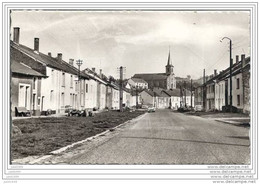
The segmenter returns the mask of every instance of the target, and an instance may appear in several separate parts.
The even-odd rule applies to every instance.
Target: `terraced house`
[[[89,76],[85,74],[82,75],[81,81],[78,80],[78,70],[74,67],[68,63],[62,60],[62,54],[58,52],[57,57],[52,57],[51,53],[48,53],[48,55],[44,54],[39,51],[39,38],[34,38],[34,49],[32,49],[19,43],[20,29],[15,27],[14,30],[13,41],[10,42],[10,47],[11,59],[17,62],[26,67],[30,67],[31,71],[36,71],[38,78],[33,79],[35,84],[37,84],[38,93],[32,93],[34,94],[31,100],[27,101],[33,107],[42,114],[44,114],[48,111],[54,113],[65,113],[65,107],[69,105],[76,108],[84,107],[84,104],[80,102],[80,95],[84,95],[85,88],[84,87],[80,90],[80,84],[83,84],[85,80],[89,80]],[[27,104],[19,103],[22,100],[23,96],[18,94],[23,94],[23,88],[19,89],[20,90],[11,89],[12,99],[18,98],[18,104],[13,105],[22,106]],[[33,108],[28,109],[33,111]],[[11,71],[15,73],[15,70]],[[42,79],[41,76],[45,76]],[[37,107],[35,104],[37,101]]]
[[[218,75],[215,69],[214,75],[211,75],[207,81],[202,85],[195,89],[195,95],[196,93],[195,99],[196,105],[204,105],[205,111],[219,110],[221,111],[230,104],[230,68],[226,68],[228,69],[222,70]],[[232,106],[237,108],[239,112],[250,113],[250,57],[246,58],[243,53],[239,61],[239,56],[236,56],[236,60],[232,67]],[[207,93],[203,98],[203,88],[205,89],[204,93]]]

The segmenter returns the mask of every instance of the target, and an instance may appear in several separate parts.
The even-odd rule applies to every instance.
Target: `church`
[[[145,80],[148,84],[148,88],[150,89],[157,88],[157,87],[169,90],[170,89],[176,89],[176,82],[175,75],[173,70],[174,66],[173,67],[171,58],[170,54],[170,50],[169,52],[167,64],[165,67],[166,68],[166,72],[164,73],[148,73],[140,74],[136,74],[131,78],[139,78]]]

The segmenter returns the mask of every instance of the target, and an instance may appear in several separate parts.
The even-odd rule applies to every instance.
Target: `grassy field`
[[[97,114],[93,117],[57,117],[35,118],[15,120],[13,122],[14,125],[19,127],[23,135],[17,135],[11,138],[11,152],[12,160],[29,156],[38,155],[44,155],[50,152],[58,149],[65,146],[92,136],[114,127],[128,120],[130,120],[144,113],[140,111],[130,112],[124,112],[111,111],[107,112],[104,112]]]

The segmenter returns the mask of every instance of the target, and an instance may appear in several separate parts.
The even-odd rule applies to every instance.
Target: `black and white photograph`
[[[252,47],[253,14],[251,10],[246,8],[219,8],[215,9],[187,8],[115,8],[112,3],[110,8],[95,8],[91,7],[75,8],[66,7],[52,8],[50,3],[50,8],[14,7],[9,8],[6,16],[7,26],[6,46],[8,60],[4,61],[9,67],[8,97],[10,101],[7,110],[10,123],[6,122],[8,142],[8,165],[12,168],[40,168],[45,167],[49,169],[67,167],[83,168],[134,167],[148,167],[185,167],[191,170],[202,167],[208,169],[248,169],[252,167],[253,151],[252,133],[256,133],[252,113],[257,103],[252,95],[256,89],[253,82],[252,66],[256,59],[252,55],[256,51]],[[241,182],[241,178],[220,177],[224,181],[235,179]],[[255,183],[254,177],[250,178],[242,178]],[[226,174],[221,171],[220,175]]]

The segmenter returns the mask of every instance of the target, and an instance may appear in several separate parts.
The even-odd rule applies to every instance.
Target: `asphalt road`
[[[88,142],[81,146],[62,155],[51,159],[57,163],[78,164],[249,164],[250,160],[250,151],[249,128],[240,127],[202,118],[179,113],[175,113],[168,110],[159,110],[154,113],[149,113],[139,120],[135,122],[130,123],[119,130],[113,132],[109,135],[104,136],[99,140],[97,140],[92,143]]]

